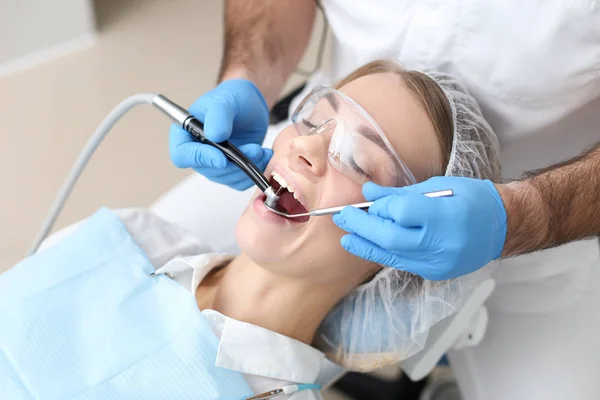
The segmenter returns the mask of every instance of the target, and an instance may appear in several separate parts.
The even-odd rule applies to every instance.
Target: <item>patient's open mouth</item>
[[[275,192],[279,194],[280,198],[277,206],[279,210],[291,215],[294,214],[299,214],[308,212],[308,210],[301,204],[299,200],[295,198],[293,192],[288,191],[290,188],[286,181],[277,173],[273,171],[269,181]],[[291,219],[289,220],[296,222],[306,222],[310,219],[307,215],[306,217],[302,217]]]

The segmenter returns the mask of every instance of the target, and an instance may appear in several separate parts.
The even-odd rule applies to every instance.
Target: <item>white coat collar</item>
[[[208,319],[216,334],[220,339],[216,363],[217,366],[237,371],[241,373],[263,376],[290,382],[303,383],[314,383],[323,365],[326,361],[324,353],[306,344],[268,329],[228,317],[214,310],[203,310],[202,312]],[[157,270],[156,274],[166,274],[180,283],[185,283],[181,278],[188,274],[186,282],[192,282],[188,287],[193,294],[200,283],[212,269],[234,258],[228,255],[219,253],[209,253],[190,257],[173,259]],[[192,277],[188,276],[193,270]]]

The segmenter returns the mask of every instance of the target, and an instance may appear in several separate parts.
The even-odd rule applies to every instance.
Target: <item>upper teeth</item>
[[[271,174],[276,181],[280,184],[282,188],[286,188],[291,194],[292,192],[295,199],[299,200],[295,191],[282,176],[278,173],[272,170]]]
[[[293,189],[283,177],[278,173],[274,171],[271,174],[274,178],[283,188],[287,188],[288,191],[293,193],[294,191]]]

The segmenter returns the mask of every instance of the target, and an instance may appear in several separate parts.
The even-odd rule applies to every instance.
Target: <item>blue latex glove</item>
[[[269,112],[265,99],[255,85],[246,79],[225,81],[196,100],[189,109],[190,113],[204,123],[205,134],[208,139],[214,142],[229,140],[256,164],[259,169],[264,170],[273,154],[272,150],[261,147],[268,127]],[[211,146],[199,143],[187,132],[173,123],[170,130],[170,141],[169,145],[171,160],[178,168],[192,168],[212,181],[226,185],[238,190],[244,190],[252,186],[253,182],[219,150]]]
[[[404,188],[390,188],[367,183],[363,187],[363,193],[366,199],[374,202],[367,212],[351,207],[344,208],[342,212],[333,217],[335,224],[351,233],[342,237],[341,244],[349,252],[359,257],[384,265],[416,274],[430,280],[440,280],[454,278],[474,272],[491,261],[500,257],[505,241],[507,216],[502,200],[494,185],[489,181],[455,177],[435,177],[425,182]],[[421,194],[451,188],[455,194],[451,197],[429,198]]]

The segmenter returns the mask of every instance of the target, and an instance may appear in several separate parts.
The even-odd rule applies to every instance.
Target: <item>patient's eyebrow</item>
[[[387,150],[387,147],[385,143],[381,137],[376,131],[369,127],[364,125],[360,125],[357,129],[357,130],[360,134],[368,139],[373,142],[380,147],[385,150]]]

